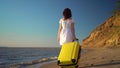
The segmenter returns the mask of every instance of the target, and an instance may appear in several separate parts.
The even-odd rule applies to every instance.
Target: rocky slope
[[[93,30],[87,38],[83,40],[82,47],[88,48],[87,47],[91,48],[92,47],[98,48],[99,47],[120,47],[120,16],[111,16],[111,17],[107,19],[104,23],[100,25],[94,30]]]

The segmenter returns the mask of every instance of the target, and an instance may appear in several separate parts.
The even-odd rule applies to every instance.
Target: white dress
[[[60,35],[60,45],[63,45],[65,43],[72,42],[73,40],[73,36],[71,30],[71,24],[75,22],[74,21],[73,19],[69,19],[65,20],[64,19],[60,19],[60,22],[58,22],[62,24],[62,29]]]

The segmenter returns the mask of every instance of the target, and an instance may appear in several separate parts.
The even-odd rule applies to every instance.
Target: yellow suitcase
[[[60,67],[62,68],[66,68],[67,65],[67,68],[73,68],[77,67],[78,59],[80,58],[80,54],[81,48],[78,41],[76,41],[74,42],[66,43],[63,45],[62,46],[60,53],[58,57],[58,65],[62,66]]]

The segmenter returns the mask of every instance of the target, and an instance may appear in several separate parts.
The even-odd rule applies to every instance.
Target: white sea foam
[[[35,60],[27,62],[22,62],[15,64],[10,65],[9,68],[21,68],[32,65],[40,63],[52,61],[57,60],[57,56],[53,56],[46,58],[42,58],[38,60]]]

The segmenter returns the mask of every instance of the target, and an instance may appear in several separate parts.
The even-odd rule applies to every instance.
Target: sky
[[[62,13],[65,7],[66,8],[70,8],[72,12],[72,18],[74,19],[75,23],[75,30],[76,36],[79,40],[80,44],[82,44],[82,40],[86,38],[90,33],[93,30],[99,25],[105,22],[105,20],[109,18],[112,14],[111,11],[114,10],[116,0],[0,0],[0,47],[60,47],[59,43],[57,41],[57,36],[59,25],[59,19],[63,17]]]

